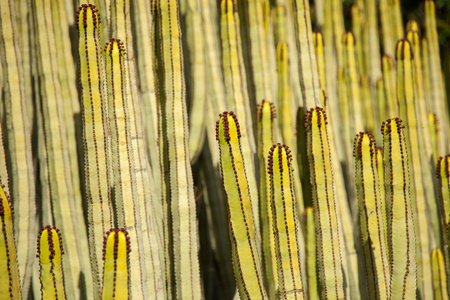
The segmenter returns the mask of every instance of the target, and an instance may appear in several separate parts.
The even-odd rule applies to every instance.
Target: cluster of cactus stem
[[[0,8],[0,227],[0,299],[234,299],[449,299],[450,284],[450,116],[441,63],[436,18],[436,3],[424,0],[422,20],[403,20],[400,0],[353,0],[347,29],[344,24],[344,9],[342,0],[220,0],[113,0],[80,1],[77,11],[71,1],[44,0],[28,1],[7,0]]]

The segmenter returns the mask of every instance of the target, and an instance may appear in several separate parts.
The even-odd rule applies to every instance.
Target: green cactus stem
[[[5,299],[21,299],[21,293],[17,257],[13,224],[13,216],[14,210],[6,193],[3,186],[0,186],[0,216],[2,229],[0,232],[0,298]]]
[[[104,233],[113,226],[113,214],[110,199],[111,168],[108,159],[109,151],[107,97],[104,82],[105,73],[101,45],[100,28],[101,21],[99,12],[94,5],[84,4],[77,11],[77,24],[79,35],[80,74],[82,98],[83,136],[85,171],[86,197],[88,205],[89,241],[94,287],[94,295],[99,295],[101,291],[101,267],[97,264],[101,263]]]
[[[127,230],[123,229],[111,229],[106,234],[104,240],[103,258],[104,264],[102,298],[103,300],[116,299],[130,299],[130,294],[129,288],[130,282],[130,268],[129,255],[131,251],[130,240]]]
[[[368,133],[360,133],[355,137],[354,152],[356,164],[356,184],[359,207],[360,228],[364,253],[367,279],[370,299],[385,299],[389,298],[389,281],[390,277],[389,270],[389,263],[387,257],[385,231],[383,215],[384,213],[380,198],[377,169],[377,154],[375,141],[373,136]]]
[[[306,259],[306,273],[307,291],[308,299],[318,299],[319,295],[317,277],[316,242],[316,234],[314,218],[314,212],[312,207],[306,207],[304,214],[304,226],[306,233],[305,237],[306,241],[305,253]]]
[[[449,300],[448,294],[447,287],[447,278],[445,268],[444,257],[443,259],[442,251],[438,248],[432,250],[431,256],[433,275],[433,279],[434,299],[439,300]]]
[[[158,101],[161,114],[162,129],[160,143],[164,145],[161,150],[164,160],[167,199],[165,204],[166,216],[166,221],[171,222],[167,227],[169,239],[166,235],[166,250],[171,248],[173,260],[166,272],[172,272],[174,280],[170,279],[168,289],[173,289],[171,296],[177,299],[201,299],[201,289],[198,253],[198,234],[194,188],[188,143],[188,128],[185,77],[184,72],[184,59],[181,41],[181,34],[178,1],[174,0],[163,1],[153,0],[153,7],[155,34],[158,39],[155,43],[156,55],[155,64],[155,70],[158,75]]]
[[[42,299],[49,300],[56,299],[66,299],[64,284],[64,280],[62,262],[62,254],[64,254],[61,235],[59,231],[56,227],[47,225],[46,227],[42,228],[38,235],[37,242],[37,253],[36,257],[39,258],[40,271],[41,293]]]
[[[232,112],[225,112],[220,115],[220,118],[216,125],[216,138],[219,143],[221,163],[220,164],[224,189],[227,199],[231,248],[233,260],[235,278],[240,297],[242,299],[267,299],[266,291],[264,290],[261,263],[258,252],[256,242],[256,232],[254,222],[255,219],[252,210],[252,201],[257,200],[252,198],[249,192],[249,186],[245,170],[246,168],[242,155],[240,144],[241,134],[240,127],[236,115]]]
[[[8,166],[8,172],[10,176],[10,192],[16,211],[14,215],[15,230],[18,246],[17,255],[21,285],[26,295],[28,291],[32,272],[34,248],[32,244],[35,237],[33,229],[36,225],[35,185],[34,170],[32,155],[31,132],[32,120],[28,119],[29,114],[27,106],[29,103],[25,97],[26,93],[24,89],[24,74],[21,68],[22,60],[20,48],[19,33],[17,26],[16,5],[17,1],[9,0],[0,5],[0,37],[0,56],[2,75],[2,116],[4,127],[6,151],[6,161],[11,162]]]
[[[308,109],[318,105],[322,105],[320,97],[320,88],[319,75],[316,61],[310,15],[309,1],[301,0],[291,0],[294,14],[294,23],[295,27],[297,51],[299,56],[298,61],[299,77],[303,100],[302,106]]]
[[[248,95],[241,42],[239,19],[236,0],[223,0],[221,3],[221,20],[222,56],[226,96],[228,108],[236,113],[239,117],[242,128],[241,133],[241,139],[242,154],[247,166],[246,171],[246,175],[249,182],[250,192],[252,199],[257,199],[258,195],[256,176],[253,164],[253,159],[256,152],[256,147],[254,138],[251,108],[250,101]],[[257,201],[252,202],[254,219],[259,219],[259,210]],[[260,230],[259,223],[255,223],[258,239]]]
[[[423,150],[423,142],[422,131],[420,131],[420,119],[417,118],[418,107],[414,107],[417,103],[414,87],[415,82],[414,77],[414,59],[411,44],[406,40],[400,40],[397,44],[396,52],[397,68],[397,96],[400,115],[405,125],[405,130],[404,130],[408,159],[411,165],[410,172],[411,184],[410,197],[417,236],[416,243],[416,254],[418,287],[422,296],[426,298],[432,297],[432,279],[430,255],[432,242],[439,236],[439,221],[435,201],[431,191],[426,191],[424,185],[424,173],[423,165],[421,160],[425,157]],[[430,227],[434,218],[437,225]],[[433,228],[434,234],[429,232]],[[434,199],[431,201],[426,201],[429,199]]]
[[[361,98],[360,83],[360,77],[358,72],[355,48],[356,43],[354,35],[350,32],[344,34],[342,41],[344,50],[344,62],[345,60],[344,69],[345,79],[347,88],[347,92],[349,97],[349,107],[348,105],[350,111],[349,115],[351,119],[350,124],[350,134],[353,136],[360,130],[364,129],[363,116],[363,110]]]
[[[276,116],[275,108],[272,103],[264,101],[258,105],[257,110],[258,153],[260,164],[260,222],[262,237],[263,253],[265,272],[266,285],[269,297],[270,298],[276,297],[276,292],[278,288],[277,258],[275,250],[274,234],[273,229],[273,216],[271,204],[271,191],[270,180],[268,172],[268,161],[270,148],[274,142],[274,120]]]
[[[162,272],[158,257],[158,247],[150,257],[146,257],[145,253],[150,253],[150,242],[144,231],[148,234],[149,228],[147,224],[146,207],[142,204],[138,189],[140,183],[137,174],[143,174],[134,170],[141,170],[139,158],[133,155],[135,148],[132,142],[135,130],[130,129],[136,118],[132,109],[131,97],[128,93],[128,86],[126,78],[125,53],[124,46],[121,41],[113,39],[107,45],[105,49],[108,98],[109,117],[111,137],[111,158],[113,175],[114,197],[117,213],[117,224],[122,227],[127,227],[131,242],[130,246],[133,252],[130,256],[130,263],[134,266],[130,271],[131,284],[130,294],[135,296],[144,295],[148,297],[157,297],[155,293],[162,292],[157,289],[157,284],[153,282],[161,280]],[[159,246],[155,240],[152,245]],[[151,286],[147,287],[146,278]],[[152,292],[152,296],[145,294]],[[151,264],[149,268],[146,263]]]
[[[384,157],[384,168],[385,180],[386,202],[388,221],[388,238],[390,269],[390,299],[414,299],[416,296],[416,252],[413,213],[410,196],[409,163],[404,133],[404,126],[399,118],[385,120],[382,126]]]
[[[387,236],[387,218],[386,201],[384,173],[384,153],[382,147],[376,147],[376,157],[377,173],[378,181],[379,197],[380,201],[378,202],[380,207],[383,225],[384,229],[385,243],[386,247],[385,247],[388,259],[389,259],[388,234]]]
[[[314,215],[316,227],[321,229],[316,231],[318,272],[321,289],[321,297],[329,299],[340,299],[344,298],[344,279],[339,225],[334,192],[333,188],[334,182],[328,136],[326,126],[327,122],[325,112],[320,108],[316,108],[308,111],[305,115],[305,125],[307,133],[307,148],[310,174],[310,182],[312,190],[314,209]]]
[[[396,93],[395,70],[395,65],[393,60],[390,56],[384,55],[382,58],[382,74],[385,94],[386,108],[386,113],[389,118],[392,118],[398,115],[398,105],[396,99]]]
[[[270,183],[270,200],[273,216],[273,229],[275,240],[275,248],[277,260],[278,278],[278,299],[305,299],[305,291],[303,287],[301,266],[302,266],[300,255],[300,243],[298,239],[299,230],[301,230],[296,211],[295,197],[292,178],[293,177],[291,159],[291,154],[289,149],[286,145],[276,144],[270,149],[268,161],[268,175]]]
[[[450,241],[450,155],[438,158],[436,170],[439,183],[440,209],[442,232],[443,247],[447,274],[450,269],[449,265],[450,259],[450,253],[449,249]]]
[[[393,56],[395,52],[395,43],[392,22],[390,15],[390,11],[389,2],[392,0],[379,0],[379,10],[381,29],[382,41],[383,53],[384,55]]]
[[[433,162],[436,164],[439,158],[438,154],[439,152],[441,141],[440,143],[439,128],[439,123],[436,114],[432,113],[428,113],[428,121],[430,140],[433,156]]]
[[[448,127],[450,124],[448,110],[448,105],[445,99],[445,87],[443,86],[443,82],[441,67],[441,63],[439,45],[439,39],[437,31],[436,19],[435,4],[433,0],[426,0],[424,4],[425,16],[425,23],[426,35],[428,42],[428,57],[430,74],[431,100],[433,107],[432,112],[436,114],[439,120],[440,124],[442,124],[439,134],[441,145],[440,143],[439,155],[445,154],[449,146],[448,143]]]
[[[315,50],[316,57],[317,61],[317,65],[319,77],[320,87],[322,90],[326,90],[327,86],[326,75],[325,65],[324,48],[324,40],[323,36],[321,32],[313,32],[313,39]],[[325,106],[323,107],[327,110]]]

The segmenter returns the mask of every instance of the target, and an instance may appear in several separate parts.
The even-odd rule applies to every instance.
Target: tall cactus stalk
[[[293,189],[291,155],[289,148],[285,145],[277,144],[270,149],[268,163],[268,173],[271,189],[270,200],[273,219],[272,223],[275,240],[275,250],[277,259],[278,279],[279,286],[278,291],[278,299],[305,299],[305,291],[303,287],[300,252],[301,252],[300,245],[298,238],[299,231],[301,230],[296,211],[295,196]]]
[[[432,198],[432,195],[427,195],[423,183],[424,178],[421,161],[423,152],[423,139],[420,129],[420,121],[417,117],[416,99],[414,87],[414,65],[412,48],[410,43],[406,40],[400,40],[397,45],[396,51],[397,67],[397,96],[400,115],[405,125],[404,131],[408,160],[411,164],[410,175],[412,186],[410,195],[412,208],[414,211],[413,216],[417,233],[416,246],[417,250],[416,255],[418,275],[418,287],[424,298],[430,298],[432,291],[430,254],[434,235],[429,233],[430,227],[429,222],[434,218],[438,219],[435,203],[431,201],[427,202],[426,198]]]
[[[449,248],[450,242],[450,154],[444,157],[440,157],[437,163],[437,175],[439,182],[439,187],[441,219],[442,232],[443,248],[444,256],[446,267],[447,274],[450,274],[449,272],[450,252]]]
[[[416,248],[415,244],[416,237],[414,227],[413,212],[410,195],[410,168],[405,139],[404,131],[404,127],[401,120],[397,118],[385,121],[382,126],[384,157],[384,170],[387,212],[388,220],[388,239],[390,270],[390,299],[411,299],[415,298],[417,277],[416,266]]]
[[[291,0],[294,14],[294,21],[296,33],[296,40],[297,50],[300,55],[298,59],[300,84],[302,93],[303,101],[302,106],[303,106],[309,109],[317,105],[322,105],[320,97],[320,87],[319,76],[314,49],[313,36],[310,16],[309,1],[301,0]]]
[[[110,174],[111,168],[108,160],[109,142],[107,122],[108,113],[107,108],[107,97],[104,83],[105,74],[100,33],[100,27],[101,21],[99,12],[94,5],[82,5],[77,12],[77,24],[79,35],[80,74],[82,98],[83,135],[86,194],[88,205],[89,237],[91,264],[93,274],[94,294],[97,298],[101,291],[101,268],[98,264],[102,261],[103,237],[106,231],[113,226],[113,215],[110,196]]]
[[[359,203],[359,213],[362,242],[364,251],[367,280],[369,284],[369,295],[371,299],[385,299],[389,298],[389,282],[390,274],[385,241],[384,220],[383,216],[384,212],[379,192],[377,168],[377,154],[375,141],[372,135],[368,133],[361,133],[356,136],[354,152],[356,164],[356,177],[357,195]]]
[[[224,189],[227,196],[227,201],[232,258],[233,262],[235,278],[240,298],[243,299],[268,299],[264,287],[261,266],[261,261],[257,249],[256,240],[255,219],[252,210],[252,201],[257,200],[252,198],[249,192],[249,186],[245,170],[246,168],[242,153],[240,144],[241,134],[240,127],[236,115],[232,112],[225,112],[220,115],[220,118],[216,125],[216,137],[219,143],[221,162],[220,164]]]
[[[309,110],[305,115],[305,125],[307,132],[307,148],[314,208],[314,215],[316,227],[321,229],[316,231],[318,272],[321,289],[321,297],[329,299],[340,299],[344,298],[344,278],[342,264],[340,233],[333,187],[333,174],[326,124],[327,122],[325,112],[320,108]]]
[[[158,37],[158,46],[156,67],[159,83],[158,98],[163,126],[162,131],[162,141],[165,145],[164,156],[165,167],[168,171],[166,176],[167,182],[167,212],[170,216],[170,237],[173,259],[173,270],[174,278],[173,287],[167,287],[173,290],[172,296],[179,299],[197,299],[201,298],[200,274],[198,256],[198,241],[196,211],[193,182],[188,143],[188,127],[186,101],[186,92],[182,51],[178,1],[174,0],[153,1],[153,11],[156,24],[155,33]]]
[[[8,164],[8,172],[10,176],[10,189],[16,212],[14,216],[15,232],[19,247],[17,255],[19,266],[19,273],[24,294],[28,293],[33,263],[33,249],[32,245],[34,238],[33,228],[36,224],[35,186],[31,147],[31,122],[28,118],[27,103],[22,83],[24,79],[22,71],[19,67],[22,63],[16,18],[15,1],[11,0],[0,6],[0,24],[0,56],[2,69],[3,101],[4,130],[6,139],[6,157]]]
[[[0,235],[0,297],[4,299],[21,299],[21,293],[19,275],[17,260],[17,254],[15,242],[13,220],[13,208],[7,195],[3,187],[0,185],[0,216],[2,229]]]
[[[253,166],[253,157],[256,152],[256,148],[254,139],[251,107],[246,86],[246,79],[244,69],[243,56],[241,46],[241,39],[239,27],[239,19],[235,0],[223,0],[221,3],[221,26],[222,48],[222,55],[226,96],[227,100],[228,108],[236,113],[239,117],[242,128],[241,132],[242,136],[241,139],[242,153],[247,166],[246,173],[249,183],[251,196],[254,200],[258,197],[255,172]],[[255,219],[259,219],[259,210],[256,200],[252,205]],[[257,234],[259,241],[259,223],[255,223]]]
[[[262,247],[265,271],[265,280],[268,294],[270,298],[275,297],[278,286],[277,259],[275,251],[275,245],[273,227],[273,215],[271,203],[271,194],[270,177],[268,173],[268,166],[269,152],[275,140],[274,125],[276,114],[275,109],[273,104],[264,100],[257,106],[258,146],[258,154],[260,162],[260,195],[259,199],[260,203],[260,219]]]

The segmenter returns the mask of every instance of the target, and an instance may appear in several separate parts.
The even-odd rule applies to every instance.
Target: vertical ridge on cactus
[[[318,271],[321,289],[321,297],[326,298],[344,298],[344,276],[343,271],[339,225],[337,214],[333,184],[333,173],[330,155],[326,125],[327,122],[325,112],[320,108],[316,108],[308,111],[305,115],[305,125],[307,133],[308,150],[308,158],[310,169],[310,182],[312,190],[314,209],[314,215],[316,228],[321,228],[316,232]]]
[[[241,136],[241,130],[236,115],[232,112],[225,112],[220,115],[220,119],[216,124],[216,138],[219,143],[221,163],[220,164],[224,189],[227,199],[227,203],[229,222],[229,228],[235,278],[240,297],[242,299],[268,299],[263,284],[263,276],[261,268],[261,262],[257,248],[256,239],[255,220],[252,209],[252,201],[256,201],[251,196],[245,170],[246,168],[242,155],[240,142]]]
[[[17,259],[17,254],[14,235],[13,216],[14,211],[9,199],[2,185],[0,188],[0,217],[1,221],[0,242],[0,296],[5,299],[21,299],[21,292]]]
[[[110,161],[108,160],[109,152],[107,97],[104,81],[105,73],[100,34],[100,15],[95,5],[81,5],[77,13],[77,26],[79,34],[80,76],[81,83],[84,155],[85,171],[86,197],[88,204],[89,237],[91,265],[93,271],[94,295],[99,295],[101,291],[101,267],[97,264],[101,262],[103,236],[107,229],[113,226],[113,214],[110,197],[111,171]]]
[[[103,258],[104,264],[102,295],[102,299],[126,299],[130,298],[129,284],[131,279],[129,275],[130,269],[130,265],[129,256],[131,251],[130,240],[127,230],[123,229],[110,229],[106,234],[104,240]]]
[[[382,69],[384,89],[386,101],[386,113],[389,118],[395,117],[398,113],[398,105],[396,99],[396,95],[395,70],[395,65],[393,60],[391,56],[384,55],[382,58]]]
[[[369,295],[370,299],[385,299],[389,298],[389,281],[390,277],[389,264],[387,257],[385,231],[383,215],[384,211],[380,199],[377,169],[377,152],[374,137],[370,134],[361,132],[356,136],[354,144],[354,151],[356,166],[356,179],[357,195],[359,203],[359,214],[362,242],[364,251],[367,281],[369,284]]]
[[[415,235],[412,206],[410,197],[409,162],[405,140],[403,122],[398,118],[393,119],[389,119],[383,123],[382,128],[383,138],[386,202],[388,221],[388,240],[390,267],[390,297],[393,299],[411,299],[415,297],[417,276],[416,271],[416,256]]]
[[[270,184],[270,203],[273,216],[272,228],[274,235],[278,274],[278,297],[281,299],[305,299],[305,292],[303,286],[302,277],[300,252],[301,248],[298,238],[299,231],[301,230],[296,211],[295,196],[293,189],[292,175],[291,154],[288,146],[277,144],[270,149],[268,161],[268,173]]]
[[[38,235],[37,242],[37,258],[39,258],[40,270],[41,292],[42,299],[66,299],[64,284],[64,280],[62,262],[62,254],[64,254],[61,235],[58,228],[48,225],[44,228],[42,228]]]

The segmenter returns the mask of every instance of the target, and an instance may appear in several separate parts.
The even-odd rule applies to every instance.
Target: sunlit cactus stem
[[[216,125],[216,138],[219,142],[220,154],[220,165],[223,183],[227,201],[232,258],[236,283],[239,293],[241,299],[268,299],[263,284],[263,274],[261,268],[261,261],[257,250],[256,241],[254,219],[252,211],[252,201],[256,201],[256,199],[252,199],[249,193],[249,185],[246,177],[244,161],[241,153],[240,142],[241,135],[240,128],[236,115],[232,112],[225,112],[220,115],[220,118]]]
[[[99,297],[101,290],[101,267],[97,264],[101,263],[104,233],[113,226],[113,215],[110,200],[110,165],[108,161],[108,140],[107,97],[105,87],[105,74],[100,33],[100,15],[95,6],[90,4],[84,4],[77,11],[77,25],[79,33],[79,47],[82,115],[83,121],[83,136],[85,171],[86,198],[88,204],[89,244],[94,285],[94,296]]]
[[[429,168],[429,164],[424,164],[422,160],[426,158],[423,146],[424,143],[421,125],[421,121],[418,117],[420,110],[417,106],[420,99],[417,98],[415,87],[414,66],[414,58],[413,49],[409,40],[399,40],[396,49],[397,73],[397,97],[399,108],[399,112],[405,127],[404,131],[406,151],[406,158],[410,165],[410,172],[409,177],[411,181],[410,185],[411,189],[409,194],[411,206],[413,210],[412,214],[415,226],[416,238],[417,284],[421,296],[427,299],[432,297],[432,279],[430,255],[432,243],[439,235],[439,219],[435,200],[433,190],[426,190],[424,183],[426,179],[431,179],[431,174],[427,176],[424,167]]]
[[[334,183],[330,150],[326,125],[327,121],[325,113],[322,108],[316,108],[308,111],[305,115],[305,124],[307,135],[307,149],[314,209],[314,215],[316,227],[317,255],[317,263],[318,275],[321,288],[321,297],[329,299],[344,299],[344,279],[339,224],[334,191],[333,187]]]
[[[450,252],[449,248],[450,242],[450,155],[439,158],[436,169],[439,182],[440,206],[440,211],[442,231],[443,248],[447,274],[449,274],[450,256]]]
[[[384,221],[383,216],[384,212],[379,191],[377,168],[377,155],[374,137],[368,133],[360,133],[355,137],[354,153],[356,164],[356,182],[357,194],[359,205],[359,214],[362,242],[364,252],[367,280],[369,288],[369,295],[370,299],[385,299],[389,298],[389,278],[390,280],[389,263],[387,257]]]
[[[258,153],[260,162],[260,222],[262,237],[262,245],[265,273],[265,282],[269,298],[275,297],[278,285],[277,260],[275,250],[273,227],[273,214],[270,200],[271,194],[270,177],[268,173],[268,158],[270,149],[274,142],[274,125],[276,114],[274,105],[264,100],[258,105],[257,110]]]
[[[275,240],[275,250],[277,259],[278,279],[278,299],[305,299],[305,291],[303,287],[301,266],[300,249],[300,244],[298,238],[299,231],[301,230],[296,211],[295,195],[293,188],[293,171],[291,162],[292,158],[289,148],[285,145],[277,144],[270,149],[268,163],[268,173],[271,189],[270,200],[273,216],[273,229]]]
[[[0,241],[0,299],[21,299],[21,291],[20,287],[18,266],[13,225],[13,209],[8,197],[5,193],[3,186],[0,186],[0,218],[1,222]]]
[[[387,214],[388,218],[388,238],[390,269],[390,299],[414,299],[416,295],[416,253],[413,214],[410,197],[409,164],[404,133],[404,126],[399,118],[386,120],[382,125],[384,158],[384,167]]]
[[[316,237],[314,217],[314,212],[312,207],[306,207],[304,214],[304,227],[306,232],[305,237],[306,245],[305,249],[306,263],[306,273],[307,291],[308,299],[318,299],[319,297],[317,274],[316,246]]]
[[[124,299],[129,299],[130,295],[128,286],[130,282],[129,271],[129,261],[128,257],[131,250],[130,244],[130,240],[128,233],[125,229],[111,229],[106,234],[104,241],[103,258],[104,264],[103,281],[102,298],[103,300]]]
[[[447,275],[446,275],[444,259],[442,251],[438,248],[432,250],[431,256],[433,275],[433,279],[434,299],[439,300],[449,300],[448,294],[447,287]]]
[[[62,261],[62,254],[64,254],[61,235],[58,229],[53,226],[48,225],[39,232],[37,242],[37,258],[39,258],[40,270],[41,293],[42,299],[48,300],[57,299],[66,299],[64,284]]]

